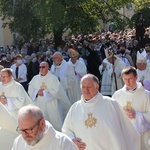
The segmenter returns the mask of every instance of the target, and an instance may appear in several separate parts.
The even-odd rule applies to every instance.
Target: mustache
[[[32,138],[34,137],[31,136],[28,136],[24,137],[25,139]]]

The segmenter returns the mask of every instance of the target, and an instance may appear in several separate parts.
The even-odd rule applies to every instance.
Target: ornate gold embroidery
[[[0,95],[0,98],[5,98],[5,92],[1,92],[3,93]]]
[[[85,126],[92,128],[92,127],[96,125],[97,121],[97,119],[93,117],[93,113],[89,113],[88,116],[88,118],[85,122]]]
[[[131,105],[132,102],[128,101],[127,102],[126,106],[123,107],[124,110],[133,110],[132,106]]]
[[[43,84],[39,87],[44,90],[45,89],[47,89],[47,87],[44,82],[41,83]]]

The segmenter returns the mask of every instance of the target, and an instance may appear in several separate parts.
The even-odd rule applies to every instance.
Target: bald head
[[[44,76],[48,73],[49,69],[49,64],[47,62],[43,61],[44,62],[41,62],[39,67],[40,73],[43,77]]]
[[[55,52],[53,55],[54,58],[56,56],[62,58],[62,53],[58,52]]]
[[[42,65],[49,67],[48,63],[44,61],[39,64]]]
[[[81,84],[84,79],[88,79],[91,80],[97,84],[99,84],[99,80],[95,75],[91,74],[87,74],[83,76],[81,80]]]
[[[83,76],[81,80],[81,88],[82,94],[85,100],[87,100],[87,101],[93,98],[93,96],[94,98],[97,93],[98,93],[99,87],[99,81],[97,77],[91,74],[87,74]]]

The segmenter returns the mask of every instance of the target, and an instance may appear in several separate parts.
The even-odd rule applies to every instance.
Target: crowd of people
[[[0,111],[0,115],[6,115],[15,120],[17,126],[17,130],[21,135],[16,134],[13,129],[9,130],[5,135],[6,128],[0,124],[0,138],[14,134],[8,138],[10,144],[0,143],[4,145],[3,150],[18,150],[22,149],[26,150],[33,149],[45,150],[49,149],[68,150],[101,150],[150,150],[150,28],[147,28],[141,45],[140,39],[136,39],[135,29],[129,29],[119,32],[102,32],[84,35],[80,34],[69,36],[65,36],[61,45],[54,49],[54,42],[50,39],[42,40],[40,44],[34,43],[25,43],[20,50],[13,46],[1,49],[0,72],[1,79],[0,86],[0,102],[3,111]]]

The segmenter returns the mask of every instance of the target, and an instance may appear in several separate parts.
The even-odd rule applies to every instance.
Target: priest
[[[137,131],[141,134],[141,150],[149,150],[150,148],[150,144],[149,140],[150,136],[150,92],[144,89],[144,88],[140,82],[137,82],[137,72],[135,68],[130,66],[122,70],[122,74],[123,80],[125,84],[123,88],[119,90],[114,93],[113,98],[119,103],[129,119],[134,126]]]
[[[146,55],[146,51],[144,50],[141,54],[138,50],[137,55],[137,78],[138,76],[137,81],[141,82],[145,89],[148,89],[146,90],[150,91],[150,68],[147,64]]]
[[[69,57],[70,57],[70,61],[69,62],[73,69],[76,77],[76,81],[73,85],[71,90],[74,95],[74,98],[76,99],[71,99],[72,104],[76,102],[76,101],[80,99],[81,95],[80,82],[81,79],[83,75],[87,74],[87,70],[86,66],[83,62],[79,60],[79,56],[80,58],[78,51],[76,49],[72,48],[71,47],[68,51]]]
[[[32,102],[30,98],[24,89],[22,85],[14,80],[12,76],[12,69],[8,68],[5,68],[1,70],[1,74],[0,91],[0,101],[4,106],[11,114],[14,118],[17,118],[18,110],[23,106],[27,104],[31,104]]]
[[[75,143],[79,149],[88,150],[140,150],[140,142],[138,134],[129,120],[117,102],[113,101],[111,98],[103,96],[99,93],[99,81],[97,77],[91,74],[87,74],[82,77],[81,82],[81,86],[82,96],[80,100],[73,104],[68,113],[65,120],[62,128],[62,132],[68,135]]]
[[[72,91],[73,86],[75,85],[76,79],[74,71],[71,65],[63,59],[62,54],[59,52],[55,52],[53,55],[52,61],[53,59],[53,65],[51,67],[51,73],[57,77],[64,89],[70,101],[71,104],[72,102],[77,100],[76,97]]]
[[[59,81],[54,75],[50,73],[49,68],[49,66],[47,62],[41,62],[39,68],[39,74],[34,76],[30,82],[28,92],[33,101],[34,104],[39,107],[43,112],[44,116],[47,120],[51,122],[55,129],[60,130],[62,126],[63,121],[63,117],[62,106],[60,102],[64,103],[65,109],[63,106],[63,111],[67,112],[70,106],[70,103],[68,98]]]

